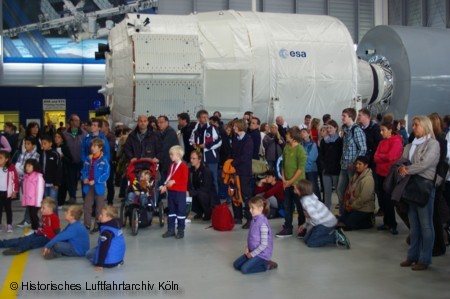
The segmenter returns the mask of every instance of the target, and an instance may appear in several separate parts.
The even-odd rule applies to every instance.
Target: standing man
[[[365,108],[358,111],[358,122],[365,134],[367,150],[366,155],[370,161],[369,167],[372,169],[375,175],[375,166],[373,161],[375,153],[379,143],[383,138],[381,134],[380,126],[378,124],[371,120],[371,112]]]
[[[159,130],[159,135],[162,145],[162,150],[160,156],[160,161],[161,182],[164,183],[168,169],[171,164],[171,160],[169,155],[169,151],[172,146],[179,145],[178,138],[176,133],[174,129],[169,125],[169,121],[167,116],[163,115],[158,117],[157,122]]]
[[[190,144],[197,150],[203,152],[203,157],[205,165],[212,171],[213,175],[215,188],[218,194],[218,171],[219,153],[222,142],[219,133],[216,128],[209,123],[208,118],[208,112],[205,110],[201,110],[197,112],[197,119],[198,121],[191,135],[190,140]]]
[[[342,111],[342,119],[344,135],[343,136],[343,150],[341,160],[341,169],[338,181],[337,193],[339,200],[339,211],[342,216],[344,209],[344,194],[352,176],[353,176],[355,172],[354,163],[357,157],[366,155],[367,151],[366,138],[362,129],[354,122],[356,118],[356,110],[352,108],[347,108]]]
[[[92,119],[91,123],[90,132],[83,138],[81,152],[81,158],[84,163],[91,153],[91,143],[92,139],[97,138],[101,138],[104,142],[104,146],[102,150],[104,156],[105,156],[106,160],[110,161],[110,146],[108,140],[101,130],[103,126],[103,120],[99,119]]]
[[[252,217],[249,210],[248,201],[252,195],[251,183],[252,171],[252,164],[253,142],[251,137],[246,133],[248,128],[246,120],[240,119],[235,121],[233,129],[236,135],[232,143],[232,148],[233,160],[232,165],[236,170],[236,174],[239,176],[241,192],[244,206],[244,216],[247,221],[242,227],[244,229],[248,229],[250,226]],[[237,207],[233,203],[233,211],[235,224],[242,224],[242,204]]]
[[[251,121],[250,122],[250,127],[248,132],[253,142],[253,148],[252,159],[258,160],[260,159],[259,155],[261,144],[261,136],[259,128],[260,128],[260,119],[257,117],[252,117]]]
[[[82,142],[86,134],[80,127],[80,119],[78,115],[72,114],[68,120],[69,126],[68,130],[64,131],[63,133],[72,158],[71,164],[69,164],[67,183],[69,196],[68,204],[76,204],[76,193],[77,185],[79,180],[80,174],[83,164],[81,157]]]
[[[307,114],[304,119],[304,123],[299,125],[299,128],[300,130],[305,129],[309,129],[310,127],[311,119],[312,119],[311,115]]]
[[[193,128],[190,124],[190,117],[188,113],[183,112],[177,115],[178,119],[178,130],[179,128],[181,134],[179,140],[180,145],[185,148],[184,149],[184,153],[183,160],[187,163],[191,162],[190,161],[190,155],[191,153],[194,149],[190,143],[189,140],[193,130]]]
[[[128,160],[133,161],[137,159],[146,158],[150,159],[157,164],[159,161],[159,155],[160,155],[162,146],[159,137],[152,130],[148,128],[149,123],[148,118],[144,115],[138,115],[138,122],[136,128],[129,134],[127,139],[123,147],[124,148],[124,152]]]
[[[284,139],[282,140],[286,140],[286,134],[289,127],[287,123],[284,119],[283,116],[277,116],[276,119],[276,123],[278,127],[278,132],[279,130],[280,136]]]
[[[110,174],[107,183],[107,205],[113,205],[113,202],[115,194],[115,188],[114,184],[116,167],[116,150],[117,152],[116,143],[116,137],[114,133],[110,130],[110,126],[108,121],[104,119],[102,127],[102,132],[108,141],[110,152],[109,165],[110,163]]]

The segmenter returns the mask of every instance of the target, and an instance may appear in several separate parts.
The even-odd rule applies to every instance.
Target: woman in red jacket
[[[376,176],[378,181],[377,188],[379,188],[377,194],[381,195],[379,202],[382,206],[380,207],[384,212],[383,225],[379,226],[377,230],[389,230],[394,235],[398,235],[397,224],[395,217],[395,212],[393,203],[391,199],[391,194],[386,193],[383,189],[383,183],[390,170],[392,164],[401,158],[403,150],[403,145],[401,137],[394,132],[393,124],[389,123],[383,123],[380,127],[383,139],[378,146],[374,156],[374,161],[376,165]]]

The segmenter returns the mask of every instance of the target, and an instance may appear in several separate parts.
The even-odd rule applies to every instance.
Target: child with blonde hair
[[[270,212],[269,204],[260,196],[256,196],[249,200],[249,206],[252,217],[247,240],[247,247],[244,254],[235,261],[233,265],[236,270],[240,270],[244,274],[248,274],[262,272],[273,269],[278,267],[277,263],[271,261],[273,250],[273,238],[271,229],[267,217]]]
[[[31,249],[39,248],[43,247],[59,233],[60,229],[59,219],[57,215],[53,213],[55,208],[55,203],[53,199],[47,196],[40,204],[41,213],[42,217],[41,221],[41,225],[36,231],[29,235],[23,237],[0,241],[0,248],[10,248],[4,251],[3,250],[3,255],[16,255],[24,252]]]
[[[95,271],[102,271],[104,267],[111,268],[123,264],[126,247],[121,224],[119,220],[119,214],[117,208],[107,205],[102,208],[101,213],[98,220],[100,233],[98,240],[97,246],[87,251],[86,258],[92,262],[95,267]]]
[[[170,148],[169,153],[172,163],[168,171],[167,178],[163,186],[160,187],[161,194],[167,191],[168,195],[169,214],[168,217],[168,231],[161,236],[164,238],[175,236],[176,239],[180,239],[184,237],[185,222],[186,214],[186,196],[188,181],[188,175],[189,171],[187,166],[182,160],[184,153],[183,147],[178,146],[174,146]],[[178,227],[178,231],[175,235],[175,219],[177,219]]]
[[[71,205],[65,212],[64,217],[68,221],[68,225],[58,235],[45,245],[42,254],[45,259],[50,259],[55,258],[61,255],[66,256],[84,256],[89,248],[89,238],[88,231],[80,221],[84,209],[80,206]]]

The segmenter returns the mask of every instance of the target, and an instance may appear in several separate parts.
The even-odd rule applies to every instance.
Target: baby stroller
[[[128,187],[127,194],[134,191],[132,185],[136,178],[138,178],[140,172],[144,170],[149,170],[151,177],[149,185],[149,192],[146,192],[144,197],[145,201],[141,202],[141,196],[136,194],[131,202],[126,198],[122,201],[120,212],[120,219],[124,228],[128,219],[132,231],[132,235],[137,235],[139,228],[150,226],[152,223],[153,215],[158,213],[160,226],[163,227],[164,223],[164,206],[161,200],[158,200],[155,195],[155,189],[157,178],[157,164],[150,160],[146,159],[139,159],[130,162],[127,168]]]

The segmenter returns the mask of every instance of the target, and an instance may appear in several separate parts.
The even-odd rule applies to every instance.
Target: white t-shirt
[[[0,169],[0,191],[7,191],[7,170],[6,172],[2,169]]]

